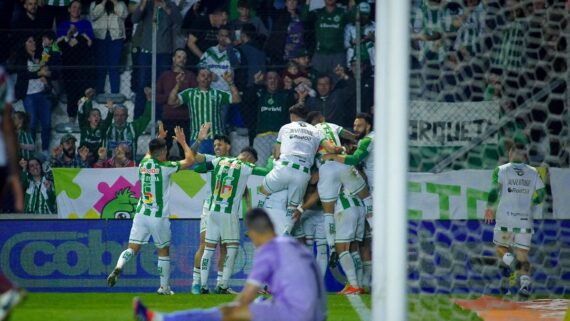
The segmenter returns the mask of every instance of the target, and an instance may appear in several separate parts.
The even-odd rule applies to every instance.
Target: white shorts
[[[307,239],[326,239],[326,236],[324,228],[324,215],[322,211],[307,210],[303,213],[301,221],[304,233]]]
[[[364,227],[365,215],[366,215],[364,207],[351,207],[334,214],[336,227],[335,243],[349,243],[356,240],[362,241],[364,234]],[[360,223],[361,227],[358,227]],[[362,234],[357,234],[360,232]]]
[[[503,231],[495,229],[493,235],[493,243],[497,245],[509,248],[512,247],[527,250],[529,250],[531,245],[532,233],[519,233]]]
[[[157,248],[169,247],[171,240],[171,236],[170,221],[168,217],[160,217],[160,218],[149,216],[142,214],[136,214],[133,221],[129,237],[129,243],[138,244],[147,244],[152,235],[153,242]]]
[[[209,211],[207,207],[205,206],[203,206],[201,215],[200,220],[200,233],[202,233],[206,231],[207,226],[207,222],[209,215]]]
[[[352,166],[347,165],[334,161],[327,161],[319,167],[319,173],[318,190],[319,196],[322,202],[335,202],[338,198],[341,186],[344,186],[347,191],[351,194],[356,194],[366,187],[366,183],[364,179],[356,169]]]
[[[294,206],[299,205],[302,201],[310,178],[309,169],[301,166],[299,169],[289,167],[292,163],[287,166],[282,165],[281,162],[276,162],[275,166],[263,180],[263,187],[272,194],[286,189],[288,193],[287,197],[288,203]]]
[[[221,244],[230,243],[239,243],[240,239],[239,228],[239,218],[237,214],[220,213],[215,211],[210,211],[210,214],[207,219],[207,225],[205,237],[205,241],[208,243],[217,244],[221,238]]]

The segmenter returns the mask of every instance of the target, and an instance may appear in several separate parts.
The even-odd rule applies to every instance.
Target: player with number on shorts
[[[485,214],[485,222],[490,223],[496,219],[493,241],[496,246],[496,252],[501,261],[500,265],[506,276],[510,273],[514,267],[519,275],[519,295],[523,298],[527,298],[530,294],[531,281],[530,274],[530,264],[528,260],[528,253],[530,248],[533,231],[533,212],[537,210],[537,206],[542,202],[546,194],[544,184],[535,168],[525,164],[526,156],[525,146],[520,144],[514,144],[509,151],[509,163],[500,166],[495,169],[492,176],[492,188],[489,193],[488,204]],[[514,250],[514,256],[509,250]]]

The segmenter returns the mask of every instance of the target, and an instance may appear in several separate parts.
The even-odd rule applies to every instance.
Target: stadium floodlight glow
[[[406,320],[407,312],[407,257],[407,227],[406,202],[407,166],[408,162],[407,145],[409,37],[409,1],[379,0],[376,7],[376,56],[375,83],[374,154],[375,162],[374,182],[376,187],[373,192],[374,202],[373,254],[372,312],[374,321],[397,321]]]

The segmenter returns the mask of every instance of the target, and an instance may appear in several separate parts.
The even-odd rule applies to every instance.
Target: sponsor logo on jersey
[[[340,29],[340,24],[338,23],[321,23],[320,26],[322,28],[327,28]]]
[[[226,166],[235,169],[239,169],[241,166],[241,164],[236,162],[237,163],[235,163],[228,161],[224,160],[221,160],[219,163],[220,166]]]
[[[295,135],[290,135],[289,138],[292,139],[297,139],[302,140],[311,141],[312,137],[297,135],[293,134]]]
[[[282,111],[282,107],[281,106],[277,107],[274,107],[262,106],[260,110],[262,112],[280,112]]]
[[[525,194],[527,194],[531,191],[528,189],[524,188],[508,187],[507,190],[510,193]]]
[[[508,179],[508,185],[511,186],[526,186],[526,187],[530,186],[531,182],[531,180],[529,179]]]
[[[149,192],[145,192],[144,195],[144,202],[147,204],[152,204],[154,200],[154,198],[153,194]]]
[[[518,176],[523,176],[525,173],[523,168],[521,168],[513,167],[513,169]]]
[[[156,175],[160,173],[160,170],[158,169],[153,168],[153,169],[140,168],[139,171],[141,174],[145,174]]]

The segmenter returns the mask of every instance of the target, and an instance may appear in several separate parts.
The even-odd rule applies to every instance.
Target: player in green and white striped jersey
[[[245,147],[236,158],[232,157],[218,157],[206,162],[206,167],[212,171],[211,182],[211,194],[209,204],[209,215],[206,226],[206,247],[201,260],[201,294],[209,294],[208,280],[210,265],[218,240],[227,245],[227,254],[223,272],[222,281],[217,287],[216,292],[221,293],[226,293],[229,286],[229,281],[237,255],[240,240],[239,231],[239,209],[249,176],[254,175],[265,176],[268,172],[267,168],[254,166],[257,159],[257,153],[253,148]],[[196,154],[196,162],[202,162],[206,160],[204,154]]]
[[[30,160],[20,159],[20,165],[22,168],[21,179],[25,194],[25,213],[38,214],[57,214],[55,189],[52,181],[48,180],[42,169],[42,164],[40,160],[36,158],[31,158]]]
[[[546,194],[544,184],[536,169],[524,163],[526,156],[524,145],[516,143],[509,151],[509,163],[498,167],[494,170],[492,178],[492,187],[488,199],[488,207],[485,213],[485,223],[491,223],[496,217],[493,240],[496,246],[496,252],[501,261],[501,266],[507,276],[511,269],[514,265],[520,277],[520,284],[519,295],[527,298],[530,294],[530,265],[528,257],[533,231],[533,212],[537,210],[536,206],[542,202]],[[514,252],[514,256],[510,251],[511,247]]]
[[[127,250],[122,252],[116,266],[107,279],[109,287],[114,286],[123,268],[124,264],[139,252],[142,244],[147,244],[151,235],[158,251],[158,270],[160,274],[160,287],[156,293],[170,295],[174,294],[169,285],[170,267],[169,247],[171,238],[168,203],[169,199],[170,175],[182,168],[186,168],[194,165],[194,158],[183,131],[180,127],[176,127],[174,139],[183,147],[185,159],[177,162],[166,161],[167,157],[166,132],[160,131],[159,137],[150,141],[149,146],[149,151],[139,165],[139,178],[141,187],[140,198],[136,208],[136,215],[133,221]]]

